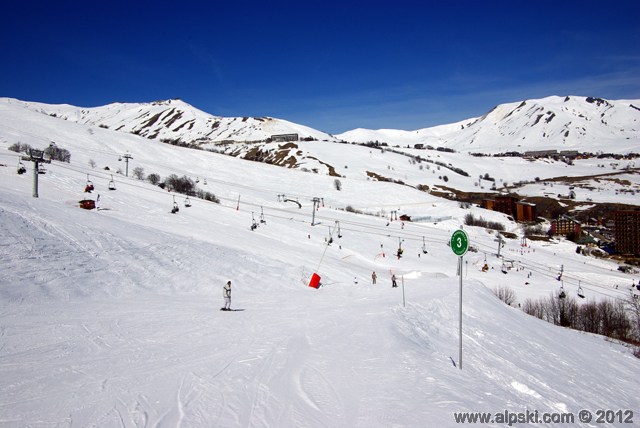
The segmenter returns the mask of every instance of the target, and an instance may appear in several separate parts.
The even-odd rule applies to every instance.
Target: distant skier
[[[223,308],[220,309],[224,310],[231,310],[230,306],[231,302],[231,281],[228,281],[223,288],[223,296],[225,304]]]
[[[391,281],[392,279],[392,288],[397,288],[397,283],[395,274],[392,274]]]
[[[372,284],[375,285],[376,283],[377,276],[375,271],[373,271],[371,276],[372,280]]]

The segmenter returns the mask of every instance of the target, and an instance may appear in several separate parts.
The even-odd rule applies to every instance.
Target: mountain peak
[[[358,129],[335,136],[346,141],[363,143],[371,141],[385,142],[390,145],[417,145],[450,148],[460,152],[485,153],[522,152],[532,150],[575,150],[590,152],[627,153],[636,151],[640,143],[640,110],[633,105],[640,105],[640,100],[624,101],[615,101],[594,97],[570,96],[553,96],[498,105],[480,117],[452,124],[421,129],[417,131],[395,131]]]

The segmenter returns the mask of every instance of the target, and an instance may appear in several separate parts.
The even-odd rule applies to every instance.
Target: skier
[[[231,281],[230,282],[229,280],[223,288],[223,294],[225,305],[222,309],[223,310],[231,310],[230,306],[231,300]]]
[[[396,278],[395,274],[392,274],[391,281],[392,279],[392,288],[397,288],[397,285]]]
[[[372,284],[375,285],[376,283],[377,276],[375,271],[374,270],[371,276],[372,280]]]

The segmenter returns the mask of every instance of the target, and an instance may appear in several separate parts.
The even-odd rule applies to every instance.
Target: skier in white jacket
[[[222,310],[231,310],[230,306],[231,302],[231,280],[230,282],[229,280],[223,288],[223,296],[225,304]]]

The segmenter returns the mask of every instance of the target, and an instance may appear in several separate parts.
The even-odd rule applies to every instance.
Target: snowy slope
[[[477,252],[469,252],[464,259],[463,371],[458,369],[458,283],[455,257],[446,243],[467,212],[503,222],[515,233],[519,228],[499,214],[458,205],[406,186],[366,179],[362,172],[375,164],[397,177],[431,173],[409,164],[405,156],[348,145],[301,143],[300,149],[336,163],[344,190],[335,190],[334,177],[256,163],[214,153],[184,149],[137,136],[22,109],[4,108],[0,113],[0,425],[11,426],[213,426],[290,427],[455,426],[454,411],[573,412],[606,408],[640,410],[636,377],[640,363],[627,348],[596,336],[554,327],[499,302],[490,290],[506,284],[515,290],[520,302],[529,297],[546,297],[558,291],[557,271],[563,268],[565,289],[573,296],[580,282],[589,300],[624,299],[635,276],[618,272],[613,262],[576,255],[574,245],[561,241],[520,246],[520,240],[508,240],[501,253],[520,268],[501,274],[494,235],[476,227],[465,227]],[[199,176],[199,187],[220,196],[220,205],[193,198],[193,207],[184,207],[184,196],[166,192],[146,182],[114,173],[117,191],[106,190],[112,172],[124,167],[116,158],[126,152],[132,155],[130,168],[142,166],[147,174]],[[53,162],[39,178],[39,198],[32,198],[32,164],[26,162],[28,174],[15,174],[18,155],[6,147],[19,141],[43,148],[52,140],[72,153],[71,164]],[[220,312],[222,284],[230,279],[234,285],[232,306],[245,311]],[[436,220],[412,223],[388,222],[391,210]],[[101,195],[100,211],[78,209],[79,199]],[[323,285],[318,291],[305,286],[312,271],[321,274]],[[522,167],[504,167],[505,180],[514,181]],[[93,194],[82,193],[88,175],[97,188]],[[312,198],[322,197],[325,204],[312,214]],[[390,274],[395,273],[404,287],[390,288]],[[557,166],[535,164],[542,176]],[[263,214],[265,222],[252,232],[249,226]],[[343,212],[347,205],[372,215]],[[405,250],[401,259],[392,256],[400,244]],[[370,274],[378,272],[378,285],[370,285]],[[280,201],[281,193],[303,205]],[[169,213],[175,197],[181,211]],[[485,274],[480,270],[485,261],[493,268]]]
[[[638,151],[640,144],[640,100],[604,100],[599,98],[570,96],[564,97],[553,96],[546,98],[499,105],[480,118],[471,119],[454,124],[422,129],[414,131],[355,129],[335,136],[346,141],[361,142],[375,141],[406,145],[422,144],[453,149],[460,152],[501,153],[512,151],[522,152],[536,150],[576,150],[583,152],[625,153]]]

